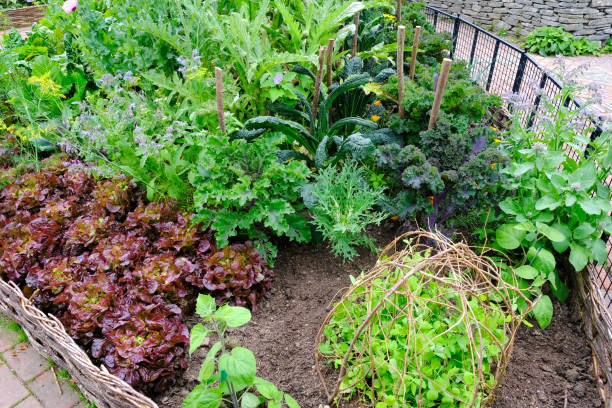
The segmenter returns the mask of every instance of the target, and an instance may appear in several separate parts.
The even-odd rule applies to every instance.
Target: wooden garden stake
[[[404,74],[404,55],[405,33],[405,26],[401,25],[398,27],[397,38],[397,65],[398,87],[398,111],[401,119],[404,115],[404,108],[402,103],[405,91]]]
[[[352,55],[354,58],[357,54],[358,33],[359,21],[359,12],[358,12],[354,14],[354,19],[355,31],[353,36],[352,47]]]
[[[419,43],[421,30],[421,26],[416,26],[415,28],[413,44],[412,50],[410,67],[410,71],[409,75],[411,80],[414,80],[414,78],[416,63],[417,54]]]
[[[319,64],[318,71],[316,76],[314,93],[313,100],[312,114],[316,121],[319,100],[320,96],[320,92],[323,74],[325,58],[326,48],[325,46],[321,46],[319,52]]]
[[[219,67],[215,67],[216,91],[216,96],[218,116],[219,126],[222,132],[226,134],[226,130],[224,118],[223,95],[222,71]]]
[[[403,0],[397,0],[396,16],[396,20],[399,24],[400,23],[402,15],[401,13],[402,1]]]
[[[431,114],[428,129],[432,129],[435,125],[439,116],[440,107],[443,97],[444,90],[449,73],[450,67],[452,62],[453,61],[447,58],[443,59],[440,75],[435,91],[435,95]]]
[[[334,47],[335,39],[331,38],[328,42],[327,49],[327,85],[329,88],[332,84],[332,62]]]

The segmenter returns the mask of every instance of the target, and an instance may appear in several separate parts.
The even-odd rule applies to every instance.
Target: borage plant
[[[199,348],[208,336],[214,336],[219,339],[210,348],[202,365],[198,378],[201,384],[195,387],[183,402],[182,408],[218,408],[225,402],[234,408],[256,408],[267,402],[267,407],[280,408],[284,402],[290,408],[299,408],[300,406],[291,396],[278,390],[273,384],[261,378],[256,376],[256,362],[255,357],[249,349],[241,347],[234,347],[230,349],[226,335],[227,329],[243,326],[251,320],[251,314],[248,309],[226,305],[217,308],[214,298],[207,295],[199,295],[196,307],[196,313],[203,319],[203,323],[198,323],[192,328],[190,338],[190,354]]]
[[[562,92],[550,100],[542,94],[542,103],[545,108],[541,126],[537,128],[526,128],[522,123],[519,108],[505,140],[504,145],[513,160],[501,170],[506,180],[501,184],[506,191],[506,198],[499,204],[501,225],[497,224],[495,244],[518,260],[514,273],[520,278],[523,287],[532,286],[536,293],[540,293],[544,284],[548,282],[554,295],[562,301],[568,296],[568,290],[560,278],[555,253],[566,255],[576,272],[582,271],[590,261],[602,265],[608,261],[608,251],[601,233],[612,234],[612,221],[610,217],[612,191],[605,181],[609,176],[612,165],[612,151],[609,147],[610,141],[610,132],[605,132],[595,140],[591,140],[582,132],[583,112],[567,108],[570,97],[582,89],[567,80]],[[534,310],[534,314],[541,327],[546,327],[550,322],[553,312],[552,301],[545,294]],[[577,77],[576,72],[567,74],[561,71],[561,79]],[[510,99],[515,102],[522,100],[520,95],[514,95]]]

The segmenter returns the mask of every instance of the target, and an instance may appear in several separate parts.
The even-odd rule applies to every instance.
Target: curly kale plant
[[[267,230],[278,236],[285,236],[300,243],[310,241],[310,232],[306,220],[299,212],[304,208],[300,201],[301,188],[307,181],[311,171],[301,161],[291,161],[285,164],[279,162],[276,155],[278,142],[270,138],[260,138],[249,144],[244,140],[231,140],[225,135],[210,133],[203,136],[208,147],[200,152],[198,159],[199,167],[190,172],[189,179],[194,189],[194,203],[197,213],[196,219],[214,231],[220,247],[227,246],[230,238],[239,234],[244,234],[257,241],[259,245],[268,240]],[[270,244],[266,249],[274,252],[275,248]]]
[[[441,112],[454,115],[456,123],[466,127],[472,123],[477,123],[487,118],[488,110],[501,106],[501,100],[498,96],[488,94],[470,77],[470,73],[464,63],[453,63],[445,89],[441,108]],[[389,126],[398,134],[404,137],[406,143],[413,143],[418,144],[419,133],[427,129],[431,107],[433,103],[439,66],[427,67],[419,65],[415,76],[415,81],[405,81],[405,95],[403,102],[405,111],[404,120],[397,115],[392,116],[389,120]],[[397,77],[392,77],[387,85],[383,86],[383,90],[390,95],[397,95]]]
[[[468,129],[457,128],[449,118],[442,116],[434,129],[420,133],[420,141],[402,148],[396,145],[388,145],[378,148],[375,156],[377,168],[385,174],[385,178],[390,187],[390,195],[386,201],[384,208],[404,220],[415,217],[427,228],[439,227],[456,214],[467,211],[493,199],[492,195],[499,180],[497,165],[506,160],[503,154],[491,145],[493,137],[489,128],[479,127]]]

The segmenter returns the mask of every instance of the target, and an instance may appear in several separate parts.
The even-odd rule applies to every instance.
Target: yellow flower
[[[496,163],[492,163],[491,166],[492,169],[495,169],[496,165]]]
[[[500,143],[503,141],[497,138],[495,138],[494,141],[496,143]]]
[[[385,18],[390,22],[391,22],[395,21],[396,17],[392,15],[388,14],[383,14],[384,19]]]
[[[498,129],[496,127],[492,126],[489,128],[494,131],[498,131]]]
[[[376,100],[374,103],[375,106],[379,106],[381,105],[381,101],[380,100]]]
[[[39,86],[42,93],[48,95],[65,99],[65,96],[61,92],[61,86],[55,82],[50,76],[50,72],[49,71],[41,76],[31,76],[28,80],[28,84],[35,84]]]
[[[377,122],[382,118],[378,115],[374,115],[370,118],[375,122]]]

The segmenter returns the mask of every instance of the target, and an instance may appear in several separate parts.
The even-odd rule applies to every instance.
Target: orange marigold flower
[[[380,100],[376,100],[374,103],[375,106],[379,106],[381,105],[381,101]]]
[[[431,201],[432,205],[434,204],[434,196],[428,196],[427,199],[428,197]]]
[[[496,163],[491,163],[491,168],[494,169],[495,169],[496,165]]]
[[[393,220],[398,220],[399,217],[396,215],[390,218]]]
[[[382,118],[378,115],[374,115],[370,118],[375,122],[377,122]]]

